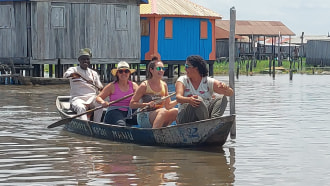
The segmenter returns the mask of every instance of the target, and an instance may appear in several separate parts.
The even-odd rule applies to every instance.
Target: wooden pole
[[[236,41],[235,43],[235,47],[238,47],[239,47],[238,49],[238,53],[236,57],[235,55],[235,63],[237,60],[236,74],[236,78],[239,79],[240,70],[241,64],[240,49],[240,47],[239,46],[236,45]],[[229,61],[229,58],[228,59]]]
[[[273,68],[272,71],[274,81],[275,79],[275,40],[274,42],[275,37],[272,37],[272,43],[274,47],[273,48],[273,58],[272,56],[273,60],[272,58],[273,62]]]
[[[230,87],[234,90],[234,95],[230,97],[230,115],[235,114],[235,77],[234,73],[235,65],[235,33],[236,15],[236,11],[234,7],[233,6],[230,10],[230,28],[229,47],[229,83]],[[232,139],[236,138],[236,119],[231,129],[231,137]]]
[[[49,78],[52,78],[53,76],[53,64],[49,64],[49,68],[48,66],[49,73],[47,74],[49,74]]]
[[[272,55],[270,55],[269,58],[269,76],[271,76],[272,72],[271,73],[272,60]]]
[[[293,78],[292,65],[292,58],[293,60],[291,53],[291,36],[289,36],[289,60],[290,64],[289,75],[290,80],[294,79]]]
[[[302,71],[302,60],[304,49],[303,43],[304,37],[304,32],[302,32],[301,39],[301,43],[300,58],[300,64],[301,62],[300,68]]]
[[[275,81],[275,57],[273,57],[273,69],[272,70],[273,78]],[[275,54],[275,53],[274,52],[274,54]]]
[[[281,34],[279,30],[278,44],[278,66],[282,66],[281,51]]]

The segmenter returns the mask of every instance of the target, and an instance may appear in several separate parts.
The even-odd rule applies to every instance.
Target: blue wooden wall
[[[160,19],[158,26],[158,52],[161,56],[161,60],[184,60],[190,55],[198,55],[202,56],[205,60],[209,60],[209,56],[212,51],[212,26],[211,22],[207,19],[193,18],[175,18],[168,17]],[[145,60],[145,55],[150,49],[150,40],[153,39],[148,36],[141,36],[141,60]],[[173,38],[169,39],[165,38],[165,19],[173,19]],[[207,21],[208,30],[208,39],[200,39],[200,20]]]
[[[145,55],[150,49],[150,35],[148,36],[141,36],[141,60],[145,60]],[[140,18],[143,19],[147,19],[145,18]]]

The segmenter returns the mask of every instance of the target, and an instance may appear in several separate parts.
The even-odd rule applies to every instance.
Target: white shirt
[[[89,80],[95,85],[101,88],[103,87],[102,83],[100,81],[99,74],[98,76],[97,72],[89,68],[86,69],[88,70],[84,70],[79,66],[75,67],[71,67],[65,72],[63,76],[64,78],[68,78],[72,73],[79,73],[82,77],[86,79],[78,78],[76,79],[70,78],[70,83],[71,89],[70,94],[71,98],[71,102],[72,102],[77,99],[81,99],[85,101],[85,104],[89,104],[94,100],[97,95],[97,90],[94,86],[89,83],[86,82],[86,80]]]

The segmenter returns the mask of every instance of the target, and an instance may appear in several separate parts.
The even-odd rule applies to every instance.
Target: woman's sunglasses
[[[156,67],[157,72],[158,71],[162,71],[161,70],[165,71],[165,67]]]
[[[131,72],[127,69],[125,70],[118,70],[118,73],[123,74],[121,73],[125,73],[123,72],[127,73]]]
[[[186,69],[194,67],[187,64],[186,64],[184,65]]]

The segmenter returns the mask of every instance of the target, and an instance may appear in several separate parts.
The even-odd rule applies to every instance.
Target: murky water
[[[59,95],[68,95],[69,85],[47,86],[0,86],[0,185],[155,185],[308,185],[328,185],[330,180],[330,103],[328,95],[330,91],[330,76],[294,75],[293,81],[289,81],[288,75],[277,75],[275,81],[269,76],[241,76],[235,81],[236,89],[237,139],[229,139],[223,148],[203,149],[180,149],[140,146],[132,144],[117,143],[81,136],[64,131],[59,127],[51,129],[45,128],[50,124],[60,119],[55,107],[55,98]],[[216,78],[228,82],[228,77],[221,76]]]

